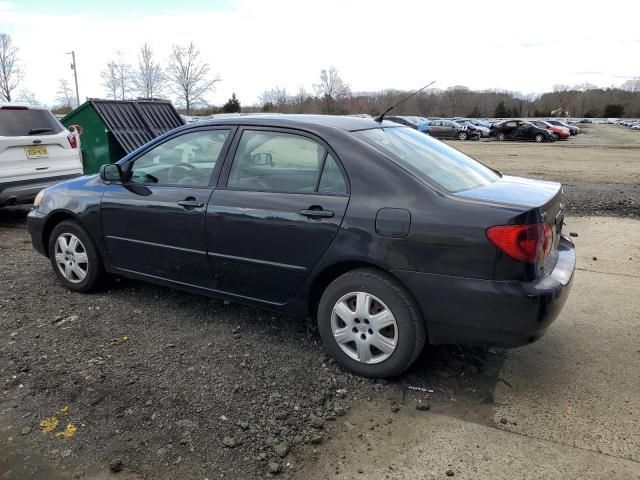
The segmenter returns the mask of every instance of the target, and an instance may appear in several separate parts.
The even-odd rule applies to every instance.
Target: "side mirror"
[[[272,159],[272,155],[269,153],[257,153],[251,155],[251,159],[253,164],[257,166],[271,166],[273,163]]]
[[[100,169],[100,173],[99,173],[101,180],[111,182],[118,182],[122,181],[122,174],[120,166],[117,164],[104,164]]]

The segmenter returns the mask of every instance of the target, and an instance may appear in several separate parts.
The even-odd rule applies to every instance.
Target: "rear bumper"
[[[541,338],[562,309],[571,289],[576,260],[574,244],[562,235],[559,246],[558,262],[550,275],[532,282],[494,281],[444,276],[402,271],[393,272],[412,292],[417,300],[427,322],[429,341],[433,344],[471,344],[491,346],[516,347],[531,343]]]
[[[33,201],[39,191],[57,183],[82,176],[80,173],[69,175],[46,177],[10,182],[0,182],[0,207],[12,204],[29,203]]]

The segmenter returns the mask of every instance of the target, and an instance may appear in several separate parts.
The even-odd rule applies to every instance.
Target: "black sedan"
[[[547,130],[536,126],[529,122],[521,120],[506,120],[493,125],[489,133],[490,137],[495,137],[498,141],[513,140],[522,141],[549,142],[555,141],[553,134]]]
[[[40,192],[27,222],[35,250],[49,257],[54,273],[67,288],[79,292],[92,291],[113,274],[302,316],[315,316],[325,348],[348,370],[371,377],[397,376],[417,358],[425,343],[521,346],[539,339],[559,313],[569,293],[575,265],[575,251],[570,239],[562,234],[564,207],[561,184],[501,175],[436,139],[392,122],[350,117],[278,115],[228,118],[189,125],[167,133],[130,154],[116,164],[104,165],[99,174],[58,184]]]

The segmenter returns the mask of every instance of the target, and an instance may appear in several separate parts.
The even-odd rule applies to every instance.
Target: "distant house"
[[[60,119],[67,128],[74,125],[80,126],[81,133],[80,140],[85,174],[97,173],[103,164],[115,162],[151,140],[173,129],[186,124],[170,102],[157,100],[127,100],[123,101],[113,100],[90,99]]]

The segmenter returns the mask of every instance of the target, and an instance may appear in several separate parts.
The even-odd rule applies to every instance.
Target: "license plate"
[[[24,147],[26,154],[29,159],[34,159],[48,157],[48,151],[46,146],[27,146]]]

